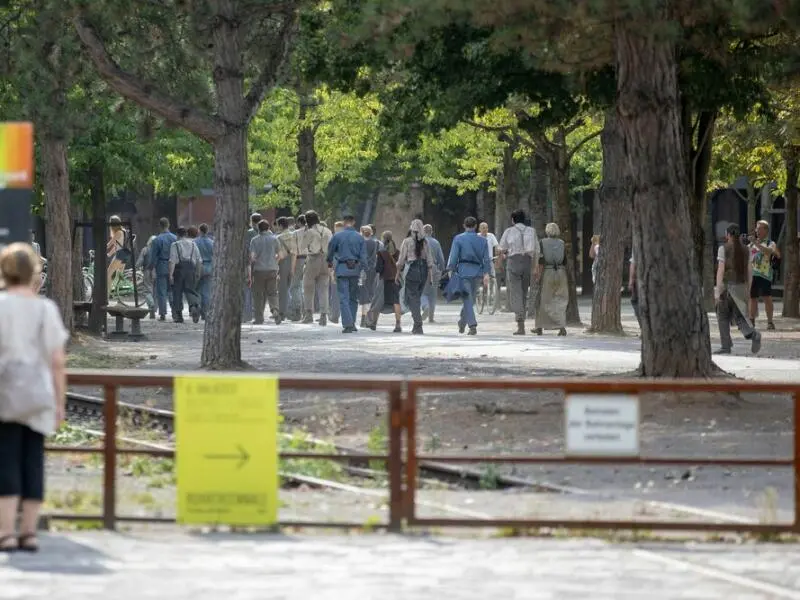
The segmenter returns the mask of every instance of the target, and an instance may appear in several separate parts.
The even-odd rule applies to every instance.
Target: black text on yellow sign
[[[271,525],[277,522],[278,504],[278,381],[277,377],[211,376],[198,375],[176,378],[175,385],[177,486],[178,490],[178,522],[186,524]]]

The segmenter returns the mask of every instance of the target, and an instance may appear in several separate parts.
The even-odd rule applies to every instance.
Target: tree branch
[[[511,134],[511,127],[505,126],[489,126],[471,120],[465,119],[462,122],[473,127],[492,133],[499,133],[498,138],[502,141],[511,144],[515,141]]]
[[[255,116],[268,92],[276,85],[289,55],[290,49],[297,30],[297,12],[295,3],[288,3],[288,12],[284,14],[282,23],[275,40],[268,53],[266,64],[259,75],[253,83],[245,99],[246,105],[246,114],[248,122]]]
[[[571,160],[578,151],[587,143],[601,134],[602,130],[598,130],[579,141],[572,150],[568,152],[568,158]]]
[[[577,120],[570,125],[564,128],[565,133],[564,138],[581,127],[585,124],[585,120],[581,118]]]
[[[73,20],[76,31],[101,77],[118,93],[161,116],[166,120],[182,127],[211,143],[225,133],[225,126],[221,120],[181,101],[159,92],[149,83],[122,69],[112,58],[98,32],[80,13]]]

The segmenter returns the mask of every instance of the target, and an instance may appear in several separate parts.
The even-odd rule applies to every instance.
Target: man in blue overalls
[[[463,305],[458,325],[460,334],[469,326],[469,335],[477,335],[477,322],[474,310],[474,301],[477,289],[482,277],[484,285],[488,285],[491,267],[487,241],[476,233],[477,221],[474,217],[467,217],[464,222],[464,233],[457,235],[453,241],[448,262],[447,270],[453,272],[471,284],[467,286],[469,293],[463,297]]]
[[[173,243],[177,241],[177,237],[169,231],[170,225],[168,218],[161,218],[159,222],[162,231],[153,242],[151,250],[148,256],[148,268],[155,269],[156,279],[156,298],[160,321],[166,320],[167,304],[170,289],[169,278],[169,268],[170,250]]]
[[[365,240],[355,228],[355,217],[348,215],[343,218],[344,229],[333,236],[330,241],[328,248],[327,261],[330,269],[335,265],[336,282],[342,323],[344,333],[356,333],[355,318],[358,314],[359,288],[360,273],[366,269],[367,261]]]
[[[197,246],[201,256],[203,265],[200,279],[198,283],[198,291],[201,297],[201,318],[205,320],[209,311],[211,291],[211,277],[213,269],[213,249],[214,243],[208,234],[208,224],[202,223],[199,228],[200,235],[193,240]]]

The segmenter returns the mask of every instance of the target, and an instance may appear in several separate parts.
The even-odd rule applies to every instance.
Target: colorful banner
[[[33,123],[21,122],[0,123],[0,189],[33,189],[33,170],[34,164],[33,141]]]

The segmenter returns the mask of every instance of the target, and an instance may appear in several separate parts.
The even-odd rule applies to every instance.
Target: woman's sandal
[[[8,542],[12,540],[17,540],[16,535],[10,535],[0,536],[0,553],[10,553],[15,552],[19,550],[18,541],[16,545],[8,545]]]
[[[18,537],[18,549],[20,552],[35,553],[39,551],[39,547],[37,538],[36,534],[23,534]]]

